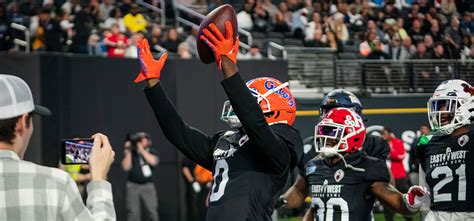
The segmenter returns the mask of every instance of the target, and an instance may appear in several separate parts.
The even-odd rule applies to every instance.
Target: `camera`
[[[151,138],[150,134],[149,134],[145,132],[138,132],[134,133],[131,133],[127,135],[126,141],[130,141],[130,142],[132,149],[135,149],[137,145],[137,143],[141,141],[144,138],[148,139],[150,147],[151,145]]]

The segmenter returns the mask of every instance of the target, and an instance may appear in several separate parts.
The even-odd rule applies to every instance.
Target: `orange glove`
[[[141,67],[141,70],[134,82],[137,83],[147,79],[160,79],[160,73],[168,56],[167,52],[162,54],[158,61],[154,59],[151,53],[149,44],[147,40],[139,36],[137,44],[138,50],[137,52]]]
[[[226,35],[225,38],[219,30],[213,22],[208,26],[210,27],[203,30],[204,35],[201,35],[200,38],[202,40],[211,48],[214,53],[216,62],[220,70],[221,68],[221,56],[225,56],[231,60],[235,65],[237,61],[237,56],[239,45],[239,41],[238,36],[234,43],[233,37],[233,33],[232,24],[228,21],[225,22]]]

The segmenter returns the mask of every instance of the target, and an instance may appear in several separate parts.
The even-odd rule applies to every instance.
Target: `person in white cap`
[[[0,74],[0,220],[30,221],[37,220],[116,220],[110,183],[105,180],[115,154],[110,145],[107,137],[101,134],[94,134],[94,144],[90,158],[90,163],[92,180],[88,186],[87,208],[84,204],[75,183],[67,173],[59,169],[46,167],[22,160],[33,132],[33,113],[46,116],[51,114],[49,109],[34,104],[30,87],[21,79],[14,76]]]

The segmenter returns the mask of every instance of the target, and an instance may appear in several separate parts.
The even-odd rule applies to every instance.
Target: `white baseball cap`
[[[20,116],[26,113],[33,112],[40,115],[47,116],[51,115],[51,112],[48,108],[34,104],[32,94],[30,89],[26,82],[20,78],[15,76],[10,75],[6,75],[0,74],[0,119],[8,119]]]

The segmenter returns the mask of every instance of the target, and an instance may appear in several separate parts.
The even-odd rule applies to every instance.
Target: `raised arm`
[[[251,141],[256,147],[255,151],[259,154],[270,164],[269,167],[274,174],[280,174],[287,170],[290,162],[290,158],[289,145],[292,145],[291,141],[285,140],[280,136],[274,133],[268,124],[262,111],[255,98],[250,92],[245,83],[239,74],[236,64],[236,59],[239,43],[238,37],[234,42],[233,35],[232,25],[227,20],[225,37],[213,23],[208,28],[203,31],[204,35],[200,37],[214,52],[218,68],[223,70],[224,78],[222,84],[228,96],[234,110]]]
[[[160,73],[167,57],[166,53],[162,55],[158,61],[154,60],[151,54],[147,40],[141,38],[138,40],[139,58],[142,69],[135,82],[146,80],[147,84],[145,91],[148,101],[154,112],[157,120],[166,138],[177,148],[184,154],[193,161],[199,164],[207,169],[211,169],[213,160],[212,155],[213,145],[212,138],[199,130],[188,126],[177,112],[165,92],[160,83]]]
[[[290,156],[289,147],[285,141],[270,128],[266,120],[260,107],[257,103],[255,97],[251,93],[242,79],[239,74],[235,74],[223,80],[222,84],[228,96],[234,110],[251,141],[256,147],[254,151],[271,164],[270,166],[276,174],[280,174],[286,170],[290,162]],[[229,72],[226,68],[229,62],[225,59],[223,59],[223,69],[226,76],[227,76]],[[282,134],[287,132],[286,129],[275,125],[275,129],[281,129],[285,131],[277,130]],[[291,131],[288,130],[289,134]]]

